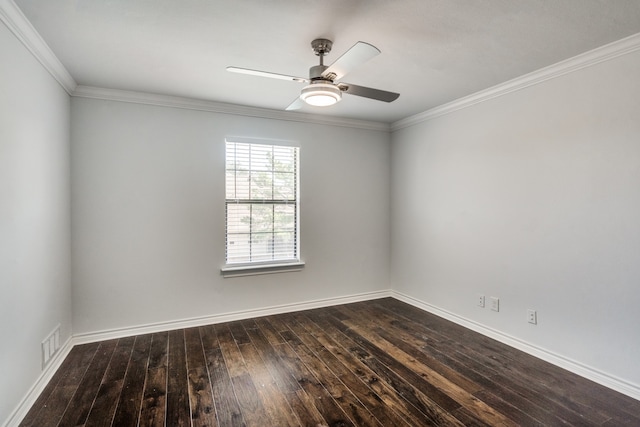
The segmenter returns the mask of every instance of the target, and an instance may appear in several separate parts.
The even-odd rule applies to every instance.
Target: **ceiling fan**
[[[312,66],[309,71],[309,78],[305,78],[230,66],[226,70],[233,72],[292,81],[309,84],[302,89],[300,96],[289,105],[285,110],[293,110],[300,109],[304,103],[315,106],[327,106],[332,105],[340,101],[343,93],[354,95],[386,102],[391,102],[398,98],[400,94],[372,88],[345,83],[340,81],[346,74],[365,62],[381,53],[377,48],[370,44],[363,42],[358,42],[332,64],[328,66],[324,65],[323,60],[324,56],[330,52],[332,47],[332,41],[327,39],[316,39],[311,42],[312,49],[319,58],[319,65]]]

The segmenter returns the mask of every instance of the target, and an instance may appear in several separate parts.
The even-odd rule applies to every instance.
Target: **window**
[[[261,143],[238,142],[237,140],[226,140],[226,267],[222,270],[232,270],[236,267],[267,266],[273,264],[299,263],[299,176],[298,172],[299,148],[281,145],[268,145]]]

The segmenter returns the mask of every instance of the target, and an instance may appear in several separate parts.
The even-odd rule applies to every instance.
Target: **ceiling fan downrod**
[[[319,65],[312,66],[309,71],[309,77],[311,81],[317,80],[321,80],[325,81],[332,82],[332,79],[326,77],[330,76],[322,76],[322,73],[329,67],[324,65],[323,59],[326,54],[330,53],[332,46],[332,41],[327,39],[316,39],[311,42],[311,46],[314,52],[319,58]]]

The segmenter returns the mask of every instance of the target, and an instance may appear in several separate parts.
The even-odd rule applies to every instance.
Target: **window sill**
[[[305,263],[301,261],[296,262],[273,264],[238,265],[226,265],[221,268],[221,273],[224,278],[240,277],[245,276],[279,273],[300,271],[304,268]]]

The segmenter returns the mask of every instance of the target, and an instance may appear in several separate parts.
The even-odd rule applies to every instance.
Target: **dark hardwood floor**
[[[627,397],[457,325],[393,299],[386,299],[93,343],[74,347],[23,421],[22,426],[363,426],[403,426],[458,425],[481,426],[519,425],[640,426],[640,401]]]

